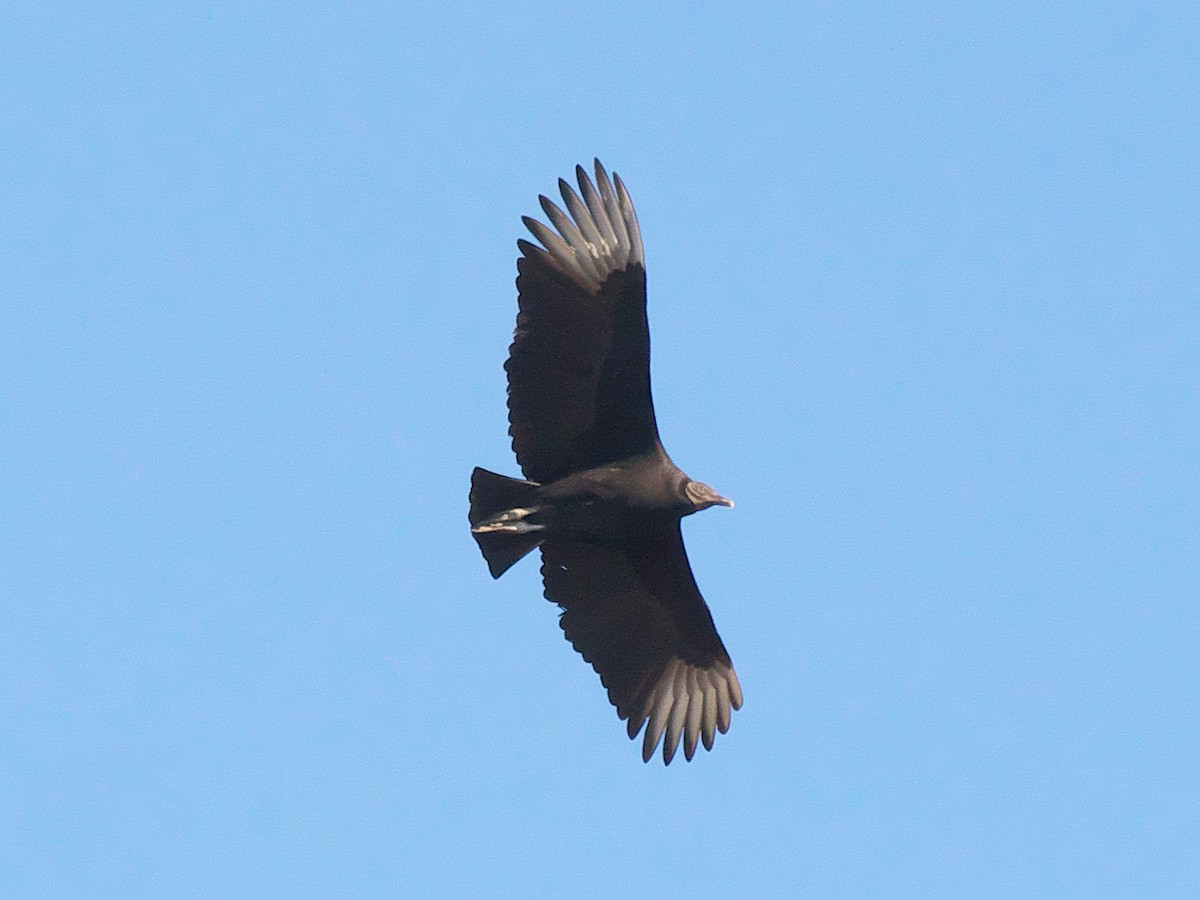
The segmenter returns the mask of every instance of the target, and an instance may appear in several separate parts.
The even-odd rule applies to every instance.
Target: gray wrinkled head
[[[685,487],[686,498],[693,504],[695,512],[717,505],[728,507],[734,507],[733,501],[721,495],[706,484],[696,481],[688,481]]]

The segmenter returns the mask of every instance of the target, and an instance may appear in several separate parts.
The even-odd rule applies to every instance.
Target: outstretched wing
[[[560,178],[559,186],[570,216],[543,195],[540,203],[554,229],[526,216],[523,221],[542,246],[519,239],[518,279],[519,313],[508,362],[510,432],[516,456],[527,479],[548,483],[571,473],[655,450],[659,443],[650,390],[645,268],[642,241],[631,199],[618,175],[611,181],[597,159],[594,185],[582,167],[575,168],[581,195]]]
[[[716,731],[727,732],[732,709],[741,708],[742,694],[738,678],[691,572],[677,521],[620,546],[552,538],[542,545],[545,596],[563,608],[560,623],[569,641],[597,671],[620,718],[628,720],[627,732],[632,740],[646,723],[642,758],[648,761],[662,738],[664,763],[672,761],[682,736],[685,759],[692,759],[699,739],[711,750]]]

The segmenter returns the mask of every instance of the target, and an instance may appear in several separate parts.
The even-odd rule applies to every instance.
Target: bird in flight
[[[538,200],[553,229],[527,216],[522,221],[541,245],[519,239],[518,277],[519,311],[506,368],[511,442],[526,481],[475,468],[471,480],[469,522],[494,579],[536,547],[540,548],[545,597],[562,608],[560,624],[570,644],[595,668],[632,740],[645,727],[641,755],[648,762],[661,740],[663,761],[669,765],[682,741],[685,759],[691,760],[700,741],[708,750],[743,701],[740,683],[691,570],[681,535],[681,518],[711,506],[733,507],[732,502],[674,466],[660,440],[651,397],[645,266],[641,234],[629,193],[618,174],[611,179],[596,159],[594,184],[582,166],[575,169],[580,192],[560,178],[559,187],[568,213],[543,195]]]

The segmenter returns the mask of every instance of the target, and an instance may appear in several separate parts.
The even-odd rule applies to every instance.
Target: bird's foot
[[[504,511],[473,527],[472,531],[479,534],[496,532],[522,534],[545,529],[545,525],[527,521],[528,517],[540,511],[541,507],[515,508]]]

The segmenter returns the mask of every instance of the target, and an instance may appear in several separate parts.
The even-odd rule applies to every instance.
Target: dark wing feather
[[[547,483],[574,472],[649,452],[659,447],[650,389],[645,269],[641,237],[630,197],[618,175],[613,185],[597,160],[595,186],[581,167],[576,170],[582,197],[561,179],[559,184],[569,215],[543,196],[540,203],[554,229],[528,217],[523,220],[541,246],[518,240],[522,255],[518,260],[519,314],[508,361],[510,430],[517,459],[527,479]]]
[[[560,623],[569,641],[597,671],[620,718],[628,720],[628,734],[632,740],[648,720],[643,743],[643,759],[648,760],[662,738],[664,762],[670,763],[682,737],[686,759],[693,758],[698,738],[710,750],[717,730],[723,733],[729,728],[731,709],[741,708],[742,696],[739,680],[693,577],[677,520],[621,546],[552,538],[542,545],[545,596],[563,608]]]

